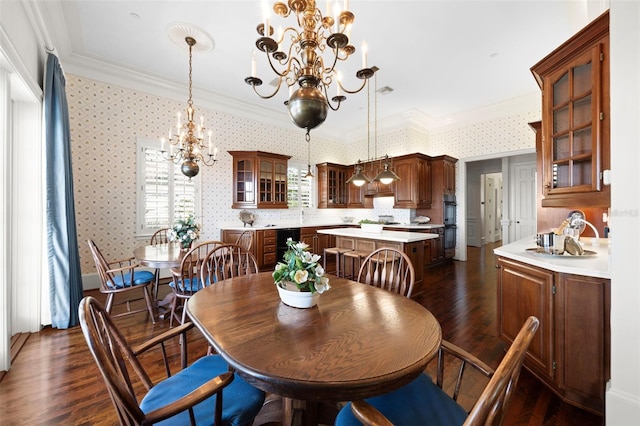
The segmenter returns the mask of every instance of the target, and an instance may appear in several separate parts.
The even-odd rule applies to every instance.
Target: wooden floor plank
[[[45,329],[29,336],[10,370],[0,382],[0,425],[36,424],[41,425],[117,424],[117,418],[99,371],[90,355],[79,326],[68,330]],[[496,323],[496,292],[495,261],[491,244],[482,248],[469,248],[467,262],[453,262],[427,270],[425,274],[425,293],[417,300],[428,308],[441,323],[445,338],[473,353],[493,367],[497,366],[504,353],[505,345],[498,337]],[[587,426],[604,424],[604,419],[563,403],[534,377],[524,370],[504,425],[583,425]],[[139,343],[167,329],[169,321],[158,321],[154,326],[144,313],[116,319],[116,323],[132,344]],[[194,328],[189,335],[190,362],[207,353],[207,344]],[[159,379],[164,375],[159,354],[145,354],[144,363],[153,379]],[[472,395],[484,385],[479,381],[469,389],[463,390],[462,400],[472,404]],[[179,343],[176,341],[168,346],[174,365],[179,366]],[[272,407],[268,407],[269,413],[265,412],[264,423],[273,424]],[[167,286],[161,286],[162,291],[166,294]],[[105,298],[92,291],[101,300]]]

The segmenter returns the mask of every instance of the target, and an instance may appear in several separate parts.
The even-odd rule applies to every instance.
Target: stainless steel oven
[[[456,225],[456,210],[457,206],[455,198],[455,195],[446,194],[444,197],[443,216],[445,226],[450,225]]]
[[[449,226],[445,226],[444,233],[444,249],[446,250],[450,249],[454,249],[456,245],[456,232],[457,228],[456,225],[451,225]]]

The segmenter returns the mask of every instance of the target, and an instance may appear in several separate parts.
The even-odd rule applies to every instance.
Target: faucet
[[[573,227],[581,222],[591,227],[595,234],[595,238],[592,238],[591,243],[591,244],[595,246],[599,245],[599,234],[597,229],[589,222],[581,218],[573,218],[570,226]]]

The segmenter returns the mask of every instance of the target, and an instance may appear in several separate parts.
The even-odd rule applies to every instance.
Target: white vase
[[[286,305],[297,308],[311,308],[317,305],[320,293],[316,292],[313,293],[309,292],[301,292],[292,284],[287,284],[288,288],[294,287],[291,289],[285,289],[276,284],[281,301]]]

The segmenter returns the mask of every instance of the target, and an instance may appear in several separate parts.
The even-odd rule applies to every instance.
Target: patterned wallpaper
[[[92,238],[108,259],[127,257],[149,237],[136,238],[135,219],[136,212],[135,165],[137,137],[155,138],[167,130],[177,111],[185,107],[184,102],[164,98],[73,75],[67,75],[67,92],[70,115],[78,232],[83,274],[95,273],[95,268],[85,240]],[[277,127],[215,110],[199,108],[196,100],[197,115],[204,114],[207,127],[213,130],[213,137],[220,151],[218,164],[201,168],[202,182],[203,239],[219,239],[221,225],[239,225],[238,210],[231,209],[232,163],[228,150],[260,150],[291,155],[292,161],[307,162],[306,149],[299,149],[305,135],[298,129]],[[369,146],[370,156],[387,154],[391,156],[420,151],[430,155],[448,154],[460,158],[534,147],[534,136],[526,123],[540,118],[535,108],[531,112],[514,114],[502,118],[467,126],[443,128],[432,132],[410,128],[379,132],[376,149],[372,141]],[[349,164],[366,157],[367,139],[347,143],[312,135],[311,164],[327,161]],[[410,210],[392,209],[392,199],[375,199],[374,210],[318,209],[312,208],[305,212],[305,220],[332,220],[344,216],[376,218],[378,214],[390,214],[400,221],[409,220]],[[258,210],[256,223],[299,223],[300,211],[278,210]]]

